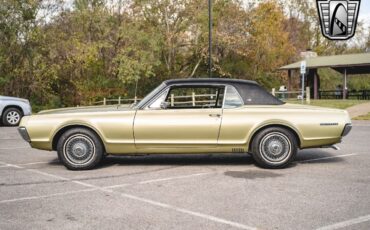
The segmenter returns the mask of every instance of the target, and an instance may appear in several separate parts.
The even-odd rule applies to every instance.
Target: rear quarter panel
[[[223,116],[219,139],[219,144],[229,145],[231,144],[243,146],[248,148],[254,134],[263,128],[272,125],[279,125],[288,127],[296,133],[299,139],[300,144],[299,148],[304,148],[315,147],[337,143],[341,141],[341,134],[344,128],[345,124],[350,122],[347,112],[340,110],[312,107],[306,108],[302,108],[286,105],[276,105],[272,106],[247,106],[235,109],[224,109]]]

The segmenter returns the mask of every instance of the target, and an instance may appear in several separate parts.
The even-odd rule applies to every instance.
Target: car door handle
[[[215,117],[220,118],[221,116],[221,114],[209,114],[210,117]]]

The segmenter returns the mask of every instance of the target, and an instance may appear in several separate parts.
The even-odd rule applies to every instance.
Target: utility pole
[[[208,66],[209,78],[212,78],[212,0],[208,0],[208,4],[209,22],[209,55]]]

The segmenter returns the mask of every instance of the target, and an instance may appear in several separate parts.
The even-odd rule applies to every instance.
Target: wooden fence
[[[370,90],[351,90],[353,91],[348,91],[346,94],[346,99],[363,100],[370,100]],[[343,99],[343,93],[342,91],[334,90],[320,90],[318,93],[319,99]],[[301,91],[288,91],[284,92],[280,91],[275,91],[275,89],[272,89],[272,94],[277,97],[284,100],[285,99],[300,99],[301,97]],[[305,93],[305,97],[306,99],[310,97],[309,92],[310,94],[310,89],[311,88],[307,87]]]
[[[370,90],[351,90],[346,93],[346,98],[349,99],[366,100],[370,100]],[[319,98],[322,99],[342,99],[343,97],[343,93],[340,89],[340,91],[336,90],[322,90],[324,91],[319,91]]]
[[[178,96],[176,96],[173,94],[170,95],[170,103],[171,107],[175,106],[176,105],[183,105],[196,106],[197,104],[216,103],[216,100],[217,94],[198,94],[198,95],[193,92],[192,95]],[[129,104],[136,103],[140,101],[141,99],[136,98],[132,99],[125,99],[120,97],[115,99],[111,99],[103,98],[103,100],[97,101],[92,103],[92,105],[112,105]]]
[[[192,95],[178,96],[176,96],[173,94],[170,95],[170,103],[171,107],[175,106],[176,105],[184,105],[195,106],[200,103],[201,104],[203,104],[208,103],[208,104],[212,103],[216,103],[216,100],[217,94],[200,94],[198,95],[193,92]],[[197,100],[197,98],[201,98],[201,100]],[[207,101],[206,98],[209,98]],[[186,99],[190,99],[191,100],[186,100]]]
[[[302,92],[300,91],[276,91],[274,87],[271,92],[271,94],[283,100],[292,99],[302,100]],[[307,102],[309,102],[311,98],[310,91],[310,87],[306,87],[304,98]]]
[[[129,104],[136,103],[140,101],[142,99],[135,98],[131,99],[127,99],[119,97],[116,99],[111,99],[103,98],[103,100],[97,101],[92,103],[92,105],[114,105]]]

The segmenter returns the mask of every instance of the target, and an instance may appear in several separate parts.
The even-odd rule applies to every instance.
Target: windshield
[[[164,83],[162,83],[141,100],[137,105],[133,105],[133,107],[138,108],[139,108],[145,104],[154,96],[166,86]]]

